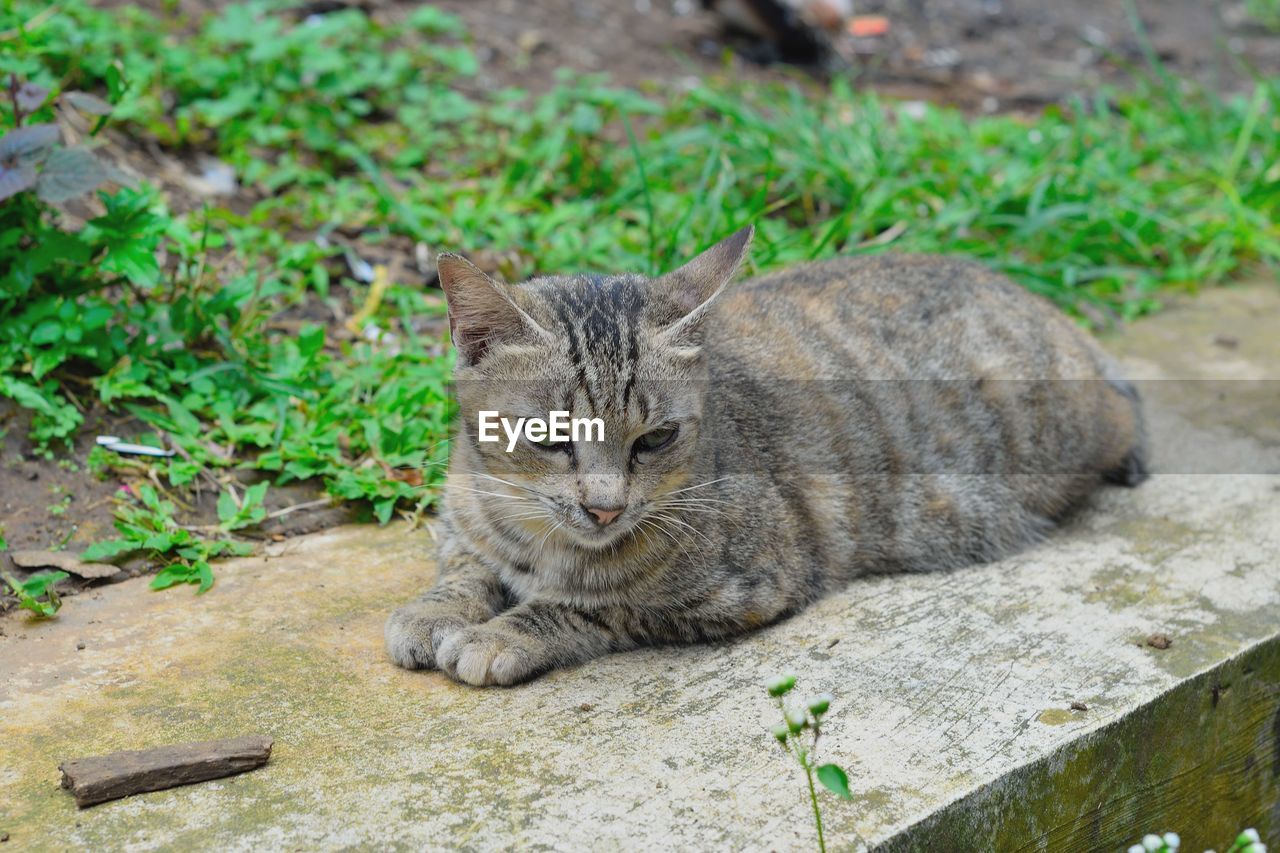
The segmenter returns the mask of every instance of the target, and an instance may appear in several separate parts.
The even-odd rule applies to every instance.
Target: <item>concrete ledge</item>
[[[153,594],[135,580],[69,601],[57,620],[41,624],[10,615],[0,625],[0,829],[22,848],[112,847],[249,849],[378,846],[741,849],[810,848],[814,838],[799,777],[766,733],[774,713],[759,684],[777,670],[798,673],[802,689],[836,694],[822,753],[849,769],[855,802],[824,802],[832,848],[945,849],[1114,849],[1153,829],[1178,829],[1189,848],[1221,845],[1245,824],[1280,832],[1280,400],[1264,391],[1229,400],[1194,398],[1183,384],[1154,385],[1156,468],[1169,471],[1208,445],[1248,465],[1231,474],[1160,474],[1137,491],[1107,489],[1059,535],[1013,559],[943,575],[867,579],[796,618],[736,643],[616,655],[509,691],[464,689],[436,675],[397,671],[383,659],[380,627],[387,610],[430,580],[428,532],[355,527],[284,543],[268,555],[223,564],[216,587],[198,599],[185,590]],[[1117,347],[1141,376],[1266,378],[1280,363],[1280,347],[1269,336],[1280,302],[1274,287],[1210,293],[1188,307],[1139,324]],[[246,776],[127,799],[79,813],[57,783],[58,761],[118,749],[258,732],[277,739],[271,764]],[[1144,644],[1157,631],[1173,639],[1167,650]],[[1211,343],[1218,332],[1237,340],[1234,349]]]

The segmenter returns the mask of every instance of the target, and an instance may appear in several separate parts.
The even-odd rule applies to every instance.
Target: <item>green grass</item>
[[[94,91],[116,104],[107,132],[154,142],[175,156],[205,151],[229,163],[250,192],[249,205],[172,215],[146,186],[102,195],[106,211],[88,230],[69,235],[58,210],[26,197],[0,203],[0,355],[0,392],[36,413],[33,436],[53,455],[78,427],[90,397],[139,416],[182,452],[170,461],[111,463],[138,477],[148,465],[170,487],[203,477],[238,495],[226,474],[255,468],[277,481],[320,478],[334,497],[364,502],[378,519],[428,508],[447,456],[449,359],[439,338],[421,339],[412,320],[444,311],[439,296],[404,281],[355,282],[334,242],[316,236],[357,233],[367,246],[408,238],[438,250],[502,250],[511,277],[567,269],[662,271],[748,221],[759,228],[751,263],[756,270],[832,255],[891,250],[957,252],[980,258],[1092,323],[1133,318],[1158,307],[1162,291],[1217,284],[1251,264],[1280,261],[1280,81],[1259,81],[1251,97],[1225,100],[1158,75],[1123,92],[1047,110],[1033,119],[970,116],[945,108],[904,106],[836,83],[825,96],[714,80],[684,94],[651,94],[567,76],[545,96],[510,90],[469,96],[476,63],[457,20],[425,6],[398,25],[379,25],[355,10],[301,22],[281,4],[247,3],[198,20],[131,9],[101,11],[72,0],[40,19],[44,3],[8,0],[0,12],[0,31],[38,23],[5,42],[0,69],[48,88]],[[393,347],[307,317],[339,305],[396,337]],[[395,471],[406,466],[424,471],[424,484]]]

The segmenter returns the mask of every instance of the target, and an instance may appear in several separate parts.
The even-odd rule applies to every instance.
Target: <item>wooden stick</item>
[[[260,767],[269,760],[273,742],[271,737],[256,735],[206,742],[179,744],[138,751],[122,751],[107,755],[65,761],[59,767],[63,775],[62,788],[70,790],[81,808],[138,793],[153,791],[230,776]]]

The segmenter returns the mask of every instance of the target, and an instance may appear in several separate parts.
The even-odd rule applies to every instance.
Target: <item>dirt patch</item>
[[[113,510],[122,487],[142,481],[108,472],[105,477],[94,476],[87,463],[97,435],[107,434],[133,439],[152,430],[134,417],[106,413],[95,407],[87,411],[84,425],[72,439],[69,449],[57,451],[52,459],[37,454],[27,436],[31,417],[8,400],[0,400],[0,517],[0,529],[12,550],[51,550],[77,553],[89,544],[113,536]],[[359,519],[359,509],[353,506],[312,506],[296,512],[283,512],[291,507],[318,502],[324,495],[320,482],[290,484],[269,489],[266,500],[267,513],[280,513],[257,528],[236,533],[245,538],[274,541]],[[218,494],[209,483],[198,481],[192,488],[168,490],[183,502],[182,522],[194,526],[217,524],[216,502]],[[59,591],[71,595],[94,583],[112,583],[154,571],[164,564],[137,558],[124,564],[120,574],[96,581],[69,579],[59,584]],[[9,554],[0,554],[0,570],[22,578],[31,572],[16,565]],[[16,605],[16,599],[0,593],[0,613]],[[237,472],[249,483],[251,472]]]
[[[1140,39],[1122,3],[1105,0],[867,0],[856,5],[858,13],[885,15],[891,25],[885,37],[849,39],[846,47],[855,60],[838,74],[849,76],[856,84],[894,95],[926,98],[993,110],[1058,101],[1108,83],[1123,84],[1144,61]],[[759,53],[748,40],[725,32],[719,17],[692,0],[618,0],[614,3],[579,0],[444,0],[434,4],[464,19],[482,59],[478,87],[516,86],[539,89],[552,86],[556,68],[606,74],[619,85],[667,84],[719,72],[746,81],[812,80],[804,71],[780,64],[766,65],[746,57]],[[1226,92],[1246,85],[1254,71],[1267,77],[1280,72],[1280,36],[1249,17],[1243,3],[1194,0],[1142,0],[1137,7],[1152,48],[1169,70]],[[381,13],[395,15],[402,4],[391,4]]]

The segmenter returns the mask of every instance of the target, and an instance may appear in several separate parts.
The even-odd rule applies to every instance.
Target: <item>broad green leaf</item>
[[[227,524],[233,521],[238,514],[239,510],[232,495],[229,491],[222,491],[217,500],[217,512],[219,520],[222,524]]]
[[[166,589],[180,583],[193,582],[193,572],[191,567],[181,564],[173,564],[161,570],[152,580],[149,585],[151,589],[159,590]]]
[[[192,567],[199,584],[197,594],[203,593],[212,587],[214,581],[214,577],[212,569],[208,562],[201,560],[194,563]]]
[[[822,785],[835,794],[846,800],[852,799],[847,775],[843,769],[831,763],[819,766],[816,770],[817,776]]]
[[[165,533],[155,533],[148,537],[143,544],[144,549],[154,550],[162,553],[167,552],[174,546],[174,538],[171,534]]]
[[[92,544],[85,549],[81,556],[84,561],[107,561],[124,554],[140,549],[140,544],[135,540],[115,538]]]
[[[23,592],[33,597],[43,596],[53,585],[70,576],[66,571],[42,571],[31,575],[20,584]]]

